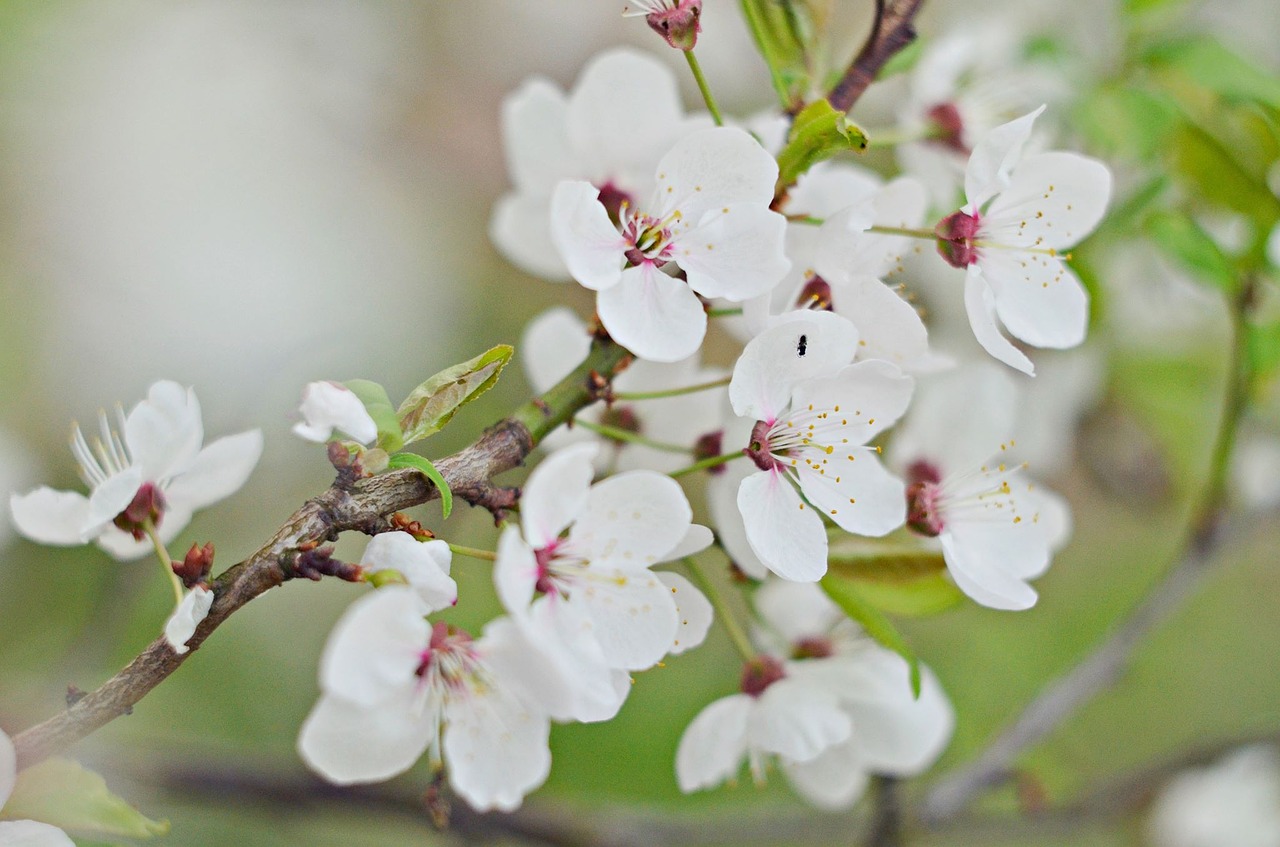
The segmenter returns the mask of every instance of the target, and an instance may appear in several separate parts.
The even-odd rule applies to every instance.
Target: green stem
[[[509,419],[522,425],[528,430],[533,445],[537,445],[553,430],[599,398],[600,377],[610,378],[623,370],[629,361],[630,353],[625,348],[609,339],[594,341],[587,357],[573,372],[541,397],[524,404],[514,411]]]
[[[151,519],[147,519],[143,524],[144,531],[152,542],[156,555],[174,591],[176,603],[181,604],[184,594],[182,581],[173,569],[173,561],[165,546],[160,540]]]
[[[733,615],[718,587],[710,579],[701,566],[692,557],[685,557],[683,561],[694,580],[707,598],[715,611],[716,617],[734,645],[746,662],[755,659],[757,654],[745,631]]]
[[[727,386],[731,380],[730,376],[685,387],[648,392],[614,392],[613,399],[621,401],[634,401],[665,398],[685,395]]]
[[[593,423],[585,420],[576,419],[573,424],[613,440],[640,445],[667,452],[672,452],[687,455],[691,452],[690,448],[654,440],[630,431],[606,425]]]
[[[922,229],[887,226],[877,225],[873,225],[866,231],[874,233],[905,236],[932,241],[937,241],[938,237],[934,231]]]
[[[714,121],[717,126],[724,126],[723,118],[698,61],[692,49],[683,52],[703,98]]]
[[[784,62],[773,49],[773,40],[768,30],[768,26],[756,5],[755,0],[741,0],[741,5],[746,23],[770,73],[771,81],[783,109],[794,114],[803,103],[795,104],[782,67]]]
[[[703,459],[688,466],[669,473],[672,478],[678,478],[701,470],[710,468],[725,464],[736,459],[742,458],[745,454],[738,452],[734,453],[723,454]]]
[[[496,553],[492,551],[448,543],[449,549],[455,554],[477,559],[489,561],[496,561]]]
[[[706,310],[709,318],[714,318],[738,316],[743,315],[743,308],[715,308]]]
[[[935,132],[923,131],[907,132],[897,128],[891,129],[862,130],[867,137],[867,148],[879,148],[892,147],[907,143],[926,140],[937,137]]]

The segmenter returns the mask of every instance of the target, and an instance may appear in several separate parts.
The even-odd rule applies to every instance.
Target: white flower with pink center
[[[778,172],[774,159],[746,132],[732,127],[701,130],[681,139],[658,163],[655,192],[646,204],[624,204],[614,225],[598,188],[585,181],[562,181],[552,196],[552,237],[575,280],[597,292],[597,313],[612,337],[640,358],[672,363],[692,355],[700,346],[706,330],[706,314],[699,296],[739,302],[766,292],[782,279],[790,265],[784,254],[785,218],[769,209]],[[678,268],[684,279],[671,275]]]
[[[500,538],[493,577],[502,603],[533,640],[565,660],[558,663],[571,688],[584,692],[581,701],[547,706],[553,716],[582,720],[608,718],[608,707],[620,707],[622,697],[610,700],[625,672],[646,669],[671,652],[689,648],[704,635],[711,608],[688,582],[676,582],[650,570],[652,565],[699,551],[711,543],[711,532],[691,522],[691,509],[679,485],[668,476],[642,470],[620,473],[592,486],[594,445],[584,443],[558,451],[543,461],[530,477],[521,498],[521,528],[509,525]]]
[[[887,472],[878,460],[878,448],[866,443],[900,418],[910,400],[914,381],[889,363],[875,359],[848,365],[857,347],[857,330],[846,320],[827,312],[798,312],[764,332],[748,344],[735,367],[729,391],[734,413],[754,423],[745,452],[759,469],[740,482],[736,500],[750,548],[766,567],[787,580],[814,582],[826,572],[828,544],[824,518],[852,533],[881,536],[902,525],[905,515],[902,482]],[[726,439],[727,450],[737,446]]]
[[[908,524],[916,532],[939,541],[948,570],[958,587],[974,600],[991,608],[1018,610],[1033,606],[1038,596],[1026,581],[1041,575],[1050,565],[1052,553],[1066,542],[1070,529],[1070,509],[1058,495],[1039,486],[1024,473],[1025,465],[1011,458],[1017,447],[1009,432],[1018,409],[1019,395],[1010,375],[993,366],[970,366],[923,385],[909,415],[891,445],[891,462],[907,476]],[[955,415],[956,408],[967,409],[964,416]]]
[[[386,780],[408,769],[426,752],[434,769],[444,769],[454,790],[476,810],[512,810],[550,773],[549,720],[527,693],[512,683],[510,669],[521,665],[526,648],[514,628],[491,625],[479,640],[443,623],[429,624],[424,616],[430,610],[412,588],[393,584],[360,599],[349,608],[330,635],[320,666],[321,697],[304,723],[298,742],[299,753],[310,767],[331,782],[342,785]]]
[[[1111,174],[1102,162],[1070,152],[1046,152],[1023,157],[1021,153],[1042,108],[992,130],[975,146],[965,173],[966,206],[938,223],[939,252],[953,266],[966,269],[964,301],[968,318],[978,341],[994,358],[1028,374],[1035,372],[1030,360],[1001,334],[997,320],[1014,337],[1035,347],[1070,348],[1082,343],[1088,326],[1088,299],[1083,285],[1064,261],[1062,252],[1087,236],[1102,220],[1111,192]]]

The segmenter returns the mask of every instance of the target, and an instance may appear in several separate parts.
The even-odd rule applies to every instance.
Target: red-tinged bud
[[[174,571],[182,580],[186,587],[191,588],[196,584],[205,581],[211,572],[214,555],[214,546],[210,541],[202,547],[194,543],[188,551],[183,561],[174,563],[172,567]]]
[[[963,141],[964,126],[962,117],[957,107],[951,103],[944,103],[933,106],[925,115],[932,128],[930,139],[935,142],[965,156],[969,156],[971,152]]]
[[[358,565],[344,562],[333,557],[333,547],[320,547],[298,552],[289,567],[291,577],[309,579],[317,582],[324,576],[333,576],[351,582],[358,582],[364,579],[363,569]]]
[[[935,229],[935,235],[938,239],[937,248],[940,255],[953,267],[966,268],[978,260],[978,250],[974,243],[980,228],[980,217],[976,214],[970,215],[962,211],[957,211],[942,220]]]
[[[616,429],[631,433],[642,433],[642,423],[634,408],[629,406],[614,406],[607,409],[601,417],[601,424]]]
[[[831,287],[821,276],[814,275],[804,285],[796,301],[796,308],[819,311],[833,311],[833,301]]]
[[[390,522],[393,530],[405,532],[413,536],[416,540],[424,542],[437,538],[432,531],[424,527],[419,521],[411,519],[405,513],[398,512],[393,514]]]
[[[147,526],[154,528],[159,526],[167,504],[160,488],[151,482],[146,482],[138,490],[130,504],[114,519],[114,525],[120,529],[131,534],[135,540],[142,541],[146,536]]]
[[[763,421],[757,421],[752,430],[749,445],[743,452],[762,470],[769,471],[774,469],[780,465],[777,459],[771,454],[768,437],[770,425]]]
[[[822,637],[812,637],[801,639],[795,643],[792,654],[794,659],[819,658],[826,658],[834,655],[834,646],[830,639]]]
[[[692,50],[695,46],[700,29],[700,19],[702,0],[637,0],[624,8],[624,15],[634,15],[645,14],[648,26],[664,38],[671,47],[686,51]]]
[[[721,455],[724,434],[721,429],[701,435],[695,442],[693,448],[693,457],[695,461],[700,461]],[[726,470],[725,465],[721,464],[707,469],[713,475],[723,474]]]
[[[744,664],[741,681],[741,691],[753,697],[758,697],[771,685],[786,676],[782,663],[770,656],[758,656]]]

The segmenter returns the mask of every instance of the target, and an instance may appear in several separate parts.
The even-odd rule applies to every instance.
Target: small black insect
[[[807,335],[802,335],[798,338],[797,348],[797,352],[800,357],[804,357],[807,352]]]

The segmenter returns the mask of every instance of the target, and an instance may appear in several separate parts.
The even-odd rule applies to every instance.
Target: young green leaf
[[[418,386],[401,404],[397,413],[406,445],[439,432],[460,408],[480,396],[495,384],[502,370],[512,358],[515,350],[509,345],[499,345],[474,358],[441,371]]]
[[[778,185],[782,189],[791,185],[814,165],[841,152],[851,151],[862,152],[867,148],[867,137],[863,131],[824,99],[810,104],[795,118],[785,147],[778,157],[779,172]]]
[[[864,597],[857,584],[850,580],[830,572],[819,581],[821,588],[849,617],[861,625],[870,636],[883,646],[897,653],[908,662],[910,669],[910,680],[913,694],[917,699],[920,693],[921,675],[918,658],[890,620]]]
[[[71,760],[63,758],[50,758],[19,773],[14,790],[3,810],[3,818],[13,820],[36,820],[84,835],[144,839],[168,833],[170,827],[167,821],[152,821],[110,791],[100,775]]]
[[[441,496],[443,518],[447,519],[451,513],[453,500],[451,489],[445,479],[429,460],[417,454],[411,453],[399,453],[390,457],[388,465],[389,470],[408,468],[416,469],[435,485]]]
[[[401,428],[394,409],[384,387],[378,383],[363,379],[354,379],[342,384],[352,391],[361,401],[377,426],[378,432],[376,445],[390,453],[400,449],[404,443]]]
[[[1146,220],[1146,230],[1167,255],[1171,256],[1199,279],[1212,285],[1225,293],[1230,294],[1236,290],[1238,284],[1236,272],[1229,258],[1224,255],[1216,243],[1197,223],[1184,213],[1170,210],[1163,210],[1153,214]]]

